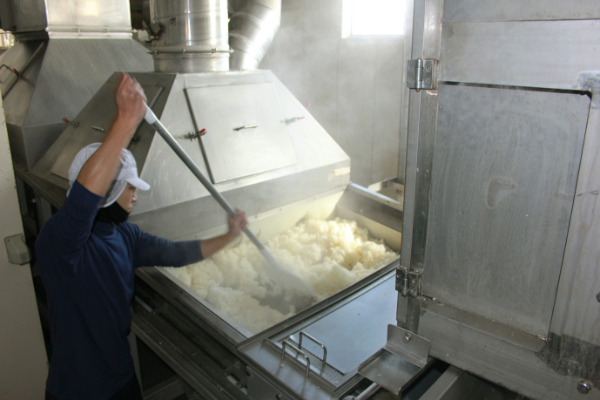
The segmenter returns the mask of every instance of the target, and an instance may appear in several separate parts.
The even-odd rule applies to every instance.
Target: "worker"
[[[246,215],[239,210],[235,218],[229,217],[227,234],[210,239],[174,242],[145,233],[132,223],[126,221],[136,199],[136,189],[149,190],[149,185],[138,177],[135,159],[126,148],[146,112],[146,98],[140,84],[123,73],[116,93],[117,117],[103,142],[84,147],[76,156],[69,171],[70,189],[63,207],[43,226],[35,245],[40,272],[47,292],[52,351],[46,389],[46,400],[101,400],[142,399],[141,391],[135,375],[128,339],[131,322],[130,305],[134,290],[134,268],[144,266],[184,266],[209,257],[235,239],[247,225]]]

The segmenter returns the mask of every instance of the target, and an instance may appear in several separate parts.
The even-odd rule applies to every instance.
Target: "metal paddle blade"
[[[272,280],[303,295],[315,298],[317,297],[316,293],[313,290],[300,276],[280,265],[270,252],[266,248],[259,250],[266,260],[263,264],[268,275]]]

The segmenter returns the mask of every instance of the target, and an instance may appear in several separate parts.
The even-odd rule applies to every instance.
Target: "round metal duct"
[[[152,26],[156,31],[156,39],[152,45],[152,51],[156,72],[194,72],[227,71],[229,67],[229,59],[230,53],[227,34],[227,0],[206,0],[181,2],[172,0],[151,0],[150,5],[152,21]]]
[[[244,69],[249,70],[257,69],[260,62],[263,58],[275,35],[280,25],[281,5],[281,0],[238,0],[235,6],[235,11],[229,22],[229,44],[234,51],[230,59],[230,70],[240,70]]]

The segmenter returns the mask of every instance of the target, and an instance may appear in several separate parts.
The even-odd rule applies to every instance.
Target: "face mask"
[[[114,223],[116,224],[124,222],[128,219],[129,213],[124,209],[116,202],[105,208],[100,208],[96,216],[96,221],[108,223]]]

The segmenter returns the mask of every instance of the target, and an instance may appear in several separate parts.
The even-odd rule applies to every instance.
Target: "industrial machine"
[[[576,6],[535,1],[523,6],[509,1],[417,0],[410,4],[408,40],[413,42],[406,81],[410,89],[408,122],[409,138],[404,201],[398,201],[349,183],[349,158],[271,72],[254,69],[278,26],[278,1],[235,1],[229,28],[236,59],[229,68],[226,1],[197,1],[180,8],[173,2],[154,0],[150,3],[151,19],[145,22],[153,37],[154,72],[132,73],[146,91],[149,106],[228,201],[246,210],[262,241],[288,228],[307,215],[339,216],[356,221],[396,251],[401,250],[401,258],[332,296],[259,333],[249,333],[163,268],[139,269],[133,306],[133,333],[176,372],[177,378],[148,394],[148,398],[173,398],[184,392],[191,398],[222,399],[363,399],[386,395],[415,399],[600,399],[599,273],[596,240],[600,229],[597,188],[600,72],[598,6],[581,0]],[[204,238],[224,230],[224,212],[148,124],[141,124],[129,148],[136,158],[141,176],[153,189],[141,194],[131,220],[147,231],[171,239]],[[76,152],[89,143],[103,140],[116,110],[113,95],[119,74],[112,75],[34,166],[31,184],[58,208],[69,185],[65,175]]]
[[[51,192],[53,188],[47,187],[43,195],[37,188],[41,184],[30,171],[61,133],[74,119],[84,106],[115,71],[151,71],[154,63],[144,46],[132,39],[129,5],[127,1],[104,2],[100,1],[73,2],[49,1],[6,1],[0,2],[0,23],[3,30],[12,32],[16,39],[16,43],[0,56],[0,83],[12,158],[17,178],[17,184],[26,230],[35,235],[41,226],[52,214],[52,207],[58,206],[65,194]]]

